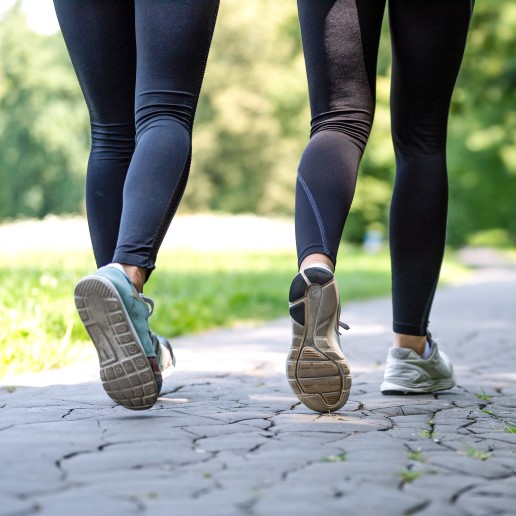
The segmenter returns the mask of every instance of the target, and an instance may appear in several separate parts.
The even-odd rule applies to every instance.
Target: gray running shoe
[[[350,328],[339,321],[340,310],[338,289],[334,275],[322,268],[313,267],[306,270],[295,277],[292,283],[289,296],[292,325],[292,343],[288,356],[286,365],[287,377],[291,388],[301,402],[314,411],[323,412],[339,410],[346,402],[350,393],[351,381],[349,366],[340,346],[339,325],[346,329]]]
[[[381,386],[381,392],[386,395],[413,394],[423,394],[450,389],[455,386],[456,382],[451,362],[445,354],[439,351],[437,344],[428,333],[428,341],[431,347],[430,357],[424,359],[414,351],[406,348],[390,348],[387,359],[383,382]]]
[[[114,401],[128,409],[141,410],[151,408],[156,401],[162,385],[162,368],[168,368],[175,362],[170,345],[166,339],[157,337],[149,330],[148,319],[153,309],[153,301],[138,293],[125,274],[115,267],[103,267],[94,274],[81,279],[75,287],[75,303],[82,321],[96,348],[99,359],[101,381],[106,392]]]

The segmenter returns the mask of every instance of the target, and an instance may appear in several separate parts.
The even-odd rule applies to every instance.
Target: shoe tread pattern
[[[115,287],[107,280],[101,277],[90,276],[80,281],[75,288],[75,303],[81,319],[96,349],[99,360],[101,381],[106,392],[114,401],[128,409],[143,410],[153,406],[158,396],[158,388],[152,368],[144,351],[124,305]]]
[[[306,275],[309,280],[316,283],[308,284],[300,274],[293,282],[296,292],[302,294],[297,300],[291,301],[291,310],[304,305],[305,313],[302,325],[298,321],[299,317],[292,317],[293,333],[292,345],[287,358],[287,377],[291,388],[298,398],[310,409],[320,412],[335,411],[342,407],[347,401],[351,387],[351,379],[349,366],[339,344],[327,336],[335,331],[335,314],[338,301],[336,286],[332,281],[334,277],[325,271],[311,269]],[[299,278],[303,278],[304,288],[300,293]]]

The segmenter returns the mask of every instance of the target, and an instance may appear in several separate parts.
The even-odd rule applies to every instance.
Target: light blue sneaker
[[[161,388],[163,376],[160,366],[167,369],[176,363],[170,344],[165,338],[155,336],[149,329],[148,319],[152,312],[154,304],[150,299],[139,294],[125,274],[115,267],[106,266],[101,268],[95,273],[80,280],[75,288],[75,303],[82,321],[96,348],[99,359],[101,381],[106,392],[114,401],[128,409],[137,410],[147,409],[153,406],[157,399]]]
[[[447,355],[439,351],[437,344],[428,333],[428,340],[431,350],[428,358],[423,358],[413,350],[405,348],[390,348],[387,359],[383,382],[381,386],[381,392],[386,395],[411,394],[422,394],[451,389],[456,383],[452,364]]]

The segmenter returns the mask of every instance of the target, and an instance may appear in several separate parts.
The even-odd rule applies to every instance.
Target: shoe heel
[[[339,302],[335,283],[330,284],[334,279],[333,275],[321,269],[311,269],[306,275],[311,284],[307,284],[302,275],[295,278],[291,288],[291,296],[299,294],[301,283],[298,278],[303,278],[304,289],[302,293],[291,306],[293,333],[292,345],[287,360],[287,377],[291,388],[298,398],[310,409],[319,412],[335,411],[342,407],[348,399],[351,386],[351,378],[348,364],[341,350],[339,342],[333,341],[337,338],[335,325]]]
[[[105,391],[115,402],[131,410],[144,410],[153,406],[158,396],[158,389],[153,370],[139,340],[126,309],[116,288],[104,277],[89,276],[79,281],[74,292],[75,304],[80,317],[96,349],[99,358],[100,376]]]

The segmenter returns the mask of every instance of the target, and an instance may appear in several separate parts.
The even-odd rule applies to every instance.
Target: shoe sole
[[[380,389],[383,395],[407,395],[428,394],[448,390],[454,387],[456,383],[454,379],[444,379],[437,382],[430,387],[409,387],[389,382],[383,382]]]
[[[337,411],[347,402],[351,387],[351,377],[348,363],[341,349],[335,333],[336,313],[339,302],[334,276],[322,269],[305,271],[308,279],[311,283],[308,285],[301,274],[294,281],[300,286],[298,278],[303,278],[306,288],[303,296],[292,302],[290,307],[293,327],[293,338],[286,365],[287,377],[292,390],[303,404],[312,410],[319,412]]]
[[[117,290],[109,280],[99,276],[90,276],[79,281],[74,291],[75,304],[81,319],[97,351],[100,368],[100,376],[103,387],[110,398],[123,407],[133,410],[143,410],[151,408],[158,398],[158,388],[153,371],[126,309]]]

